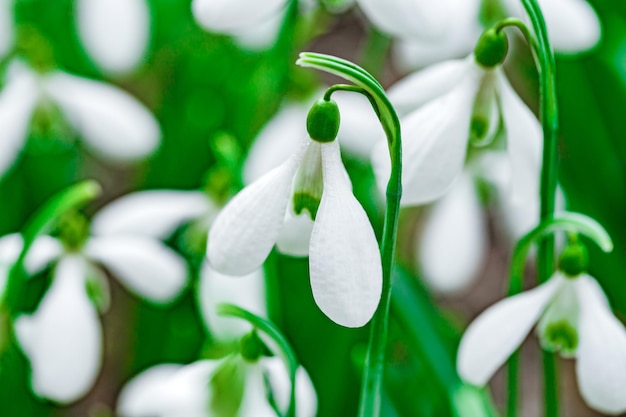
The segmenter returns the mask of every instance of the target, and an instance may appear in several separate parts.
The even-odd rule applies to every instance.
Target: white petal
[[[277,357],[262,358],[261,365],[266,369],[269,385],[280,410],[287,410],[290,397],[291,383],[287,369],[283,358]],[[299,367],[296,372],[296,413],[297,417],[315,417],[317,410],[317,398],[314,386],[307,372],[303,367]]]
[[[468,70],[468,66],[475,64],[467,57],[466,59],[445,61],[428,67],[420,71],[411,74],[405,77],[393,85],[389,90],[388,95],[397,112],[402,116],[414,111],[425,104],[449,92],[457,86],[467,74]]]
[[[245,162],[243,176],[245,184],[249,184],[255,181],[290,158],[297,151],[301,145],[299,138],[307,137],[306,121],[309,105],[301,103],[288,103],[267,123],[259,133],[249,151]]]
[[[385,1],[375,0],[359,0],[358,3],[363,11],[372,22],[382,30],[394,36],[405,38],[427,38],[431,39],[445,36],[446,32],[468,18],[467,14],[472,8],[476,7],[477,1],[467,0],[462,2],[453,0],[439,0],[435,2],[424,0],[389,0]]]
[[[94,237],[88,241],[85,251],[89,256],[103,264],[123,284],[131,291],[154,302],[165,303],[169,302],[180,293],[186,284],[188,275],[187,266],[184,260],[172,250],[160,242],[152,239],[138,236],[106,236],[102,237]]]
[[[474,98],[479,84],[480,69],[472,68],[463,81],[447,94],[430,102],[401,120],[402,124],[403,170],[402,176],[403,186],[402,205],[417,205],[432,201],[440,197],[448,191],[464,166],[469,134],[470,121]],[[389,155],[377,147],[373,154],[373,165],[380,191],[384,190],[389,176],[390,168]]]
[[[232,33],[233,38],[237,44],[245,49],[252,51],[261,51],[269,48],[275,43],[282,25],[286,13],[277,12],[266,18],[261,21],[255,23],[254,25],[243,28]]]
[[[588,405],[597,410],[609,414],[620,414],[626,411],[626,331],[623,325],[613,314],[602,291],[594,279],[588,276],[583,276],[576,280],[577,291],[580,301],[579,343],[577,355],[577,374],[579,387],[582,395]]]
[[[13,0],[2,0],[0,3],[0,58],[7,54],[14,41],[14,31]]]
[[[87,52],[96,63],[107,71],[118,73],[127,72],[137,66],[145,54],[150,34],[150,14],[146,0],[79,0],[76,6],[77,10],[76,15],[79,34]]]
[[[453,292],[465,289],[471,281],[480,271],[485,259],[487,247],[486,224],[478,197],[470,174],[465,170],[448,194],[436,202],[426,221],[424,228],[419,237],[418,255],[419,263],[424,278],[430,287],[439,292]]]
[[[252,0],[193,0],[192,5],[193,14],[197,22],[206,29],[210,31],[226,33],[228,34],[262,21],[276,13],[286,4],[286,0],[268,0],[261,2]]]
[[[267,317],[267,310],[265,294],[265,280],[262,270],[258,269],[248,275],[235,277],[219,273],[205,263],[202,269],[198,293],[198,297],[203,319],[213,337],[221,341],[230,341],[240,338],[252,330],[251,324],[244,320],[219,316],[216,309],[219,303],[227,303],[236,305],[262,317]]]
[[[264,375],[262,366],[258,364],[247,364],[246,368],[246,377],[244,395],[241,406],[238,413],[238,417],[275,417],[276,413],[269,403]],[[263,357],[262,361],[267,360]]]
[[[126,195],[110,203],[102,209],[94,216],[91,226],[92,232],[97,235],[136,234],[161,239],[167,238],[181,225],[210,212],[217,212],[217,208],[204,193],[197,191],[152,190],[138,192]]]
[[[122,90],[114,86],[61,72],[52,72],[44,78],[44,86],[47,92],[58,104],[74,126],[82,136],[90,149],[104,157],[112,160],[129,161],[146,157],[157,148],[160,138],[160,128],[153,115],[136,99]]]
[[[18,339],[31,364],[33,389],[40,396],[62,403],[71,402],[80,398],[91,389],[100,368],[102,344],[102,334],[96,310],[89,300],[85,290],[85,260],[75,256],[65,256],[59,263],[55,271],[53,283],[42,300],[36,312],[30,316],[22,316],[17,319],[15,325]]]
[[[491,306],[472,322],[466,331],[460,343],[457,359],[457,369],[462,379],[475,385],[483,386],[493,374],[507,359],[522,342],[538,319],[560,285],[563,278],[559,277],[554,277],[546,283],[534,289],[503,300]]]
[[[432,40],[426,39],[413,38],[399,39],[394,45],[392,50],[394,61],[396,61],[401,70],[406,72],[455,58],[460,58],[468,55],[473,49],[483,30],[477,19],[470,19],[465,26],[457,26],[450,28],[446,36]]]
[[[374,232],[365,212],[352,193],[350,184],[344,174],[338,143],[334,142],[322,145],[322,155],[324,190],[312,234],[310,248],[310,273],[313,296],[320,309],[332,320],[341,325],[348,327],[361,327],[370,320],[379,303],[382,289],[382,271],[380,253]]]
[[[276,242],[276,246],[279,251],[284,254],[296,257],[305,257],[309,255],[309,247],[314,223],[306,212],[300,215],[294,215],[289,209],[285,217],[285,222],[283,227]]]
[[[0,94],[0,124],[2,128],[0,135],[0,178],[12,166],[24,144],[34,109],[39,98],[39,92],[37,81],[32,73],[21,64],[17,63],[7,70],[12,73]]]
[[[29,250],[25,260],[25,268],[29,273],[33,274],[41,271],[56,259],[60,257],[64,251],[64,249],[60,241],[50,236],[42,235],[37,238],[32,245]]]
[[[337,136],[343,150],[364,160],[368,160],[374,146],[378,141],[386,142],[384,130],[369,101],[366,97],[360,94],[349,92],[338,91],[332,96],[339,106],[340,112],[340,128]]]
[[[178,371],[182,368],[182,365],[174,364],[161,364],[148,369],[136,376],[126,383],[119,395],[117,403],[117,412],[122,417],[141,417],[158,416],[161,410],[158,403],[160,398],[166,393],[167,381]]]
[[[305,149],[303,146],[299,151],[282,164],[245,188],[231,200],[218,216],[209,232],[207,256],[213,268],[223,273],[231,275],[245,275],[260,267],[269,254],[279,235],[291,194],[291,188],[294,176]]]
[[[512,166],[512,187],[513,199],[522,202],[535,198],[538,194],[538,188],[541,165],[542,139],[541,125],[535,116],[512,88],[503,72],[498,71],[498,85],[501,104],[501,110],[507,137],[507,150]]]
[[[575,53],[589,49],[596,45],[600,39],[601,35],[601,31],[600,22],[594,10],[586,0],[541,0],[540,3],[548,28],[549,37],[554,47],[558,52],[565,53]]]

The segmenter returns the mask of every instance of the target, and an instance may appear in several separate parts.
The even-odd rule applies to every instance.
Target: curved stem
[[[494,25],[494,29],[498,32],[502,31],[505,27],[515,27],[520,31],[531,48],[531,50],[536,61],[538,63],[539,49],[539,44],[526,25],[523,21],[517,18],[507,18],[498,22]]]
[[[386,192],[387,197],[381,251],[383,278],[381,300],[371,322],[371,330],[361,390],[359,417],[376,417],[380,415],[383,370],[385,361],[391,292],[391,275],[393,267],[400,201],[402,192],[401,181],[402,166],[400,121],[383,88],[373,76],[355,64],[332,56],[312,53],[302,53],[297,63],[302,66],[316,68],[339,76],[352,82],[365,91],[372,102],[387,137],[391,162],[391,173]]]
[[[544,137],[540,189],[540,221],[550,219],[554,216],[558,169],[557,139],[558,131],[558,114],[555,76],[556,72],[554,54],[548,36],[545,21],[537,0],[521,0],[531,21],[538,43],[538,69],[540,80],[540,107],[542,127]],[[556,364],[553,353],[543,352],[545,417],[557,417],[559,412]],[[537,260],[538,277],[540,283],[546,282],[551,276],[554,266],[554,237],[549,237],[542,240],[539,244]]]
[[[291,383],[290,397],[290,401],[286,416],[289,417],[296,417],[296,375],[299,364],[297,358],[293,349],[285,337],[273,323],[233,304],[222,303],[217,306],[217,311],[219,315],[238,318],[246,320],[256,328],[264,332],[274,340],[283,352],[287,361]]]

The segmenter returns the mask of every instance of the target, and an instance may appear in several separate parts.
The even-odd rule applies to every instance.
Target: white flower
[[[264,357],[254,363],[245,362],[239,358],[230,357],[222,360],[203,360],[187,365],[164,364],[153,367],[138,375],[126,384],[119,396],[117,410],[120,417],[210,417],[218,414],[211,407],[217,407],[216,402],[227,402],[232,399],[236,403],[238,390],[243,390],[240,405],[235,415],[239,417],[273,417],[277,415],[268,402],[268,388],[282,411],[287,409],[289,398],[289,392],[291,385],[287,371],[281,359],[277,357]],[[316,414],[317,402],[314,388],[304,368],[299,368],[296,377],[296,416],[301,417],[312,417]],[[229,371],[237,377],[219,377],[219,371],[230,365]],[[216,389],[221,389],[219,393],[213,393]]]
[[[541,129],[534,115],[516,94],[499,65],[490,70],[477,65],[472,54],[468,59],[443,62],[407,77],[392,87],[388,95],[400,114],[403,132],[403,205],[419,205],[438,199],[450,189],[462,171],[466,160],[468,144],[481,147],[493,140],[500,128],[501,119],[506,136],[506,148],[512,169],[510,188],[516,201],[531,198],[538,192],[538,179],[541,156]],[[379,142],[373,152],[372,160],[380,190],[384,190],[390,171],[390,164],[386,154],[386,143]]]
[[[159,145],[160,131],[158,123],[145,107],[127,93],[115,87],[60,71],[54,71],[41,75],[37,74],[20,61],[13,61],[10,66],[4,88],[0,95],[0,123],[4,127],[0,136],[0,176],[10,167],[23,147],[30,123],[37,106],[53,104],[59,107],[69,122],[84,140],[87,147],[101,156],[112,160],[129,161],[144,157],[151,153]]]
[[[486,310],[468,327],[459,347],[457,365],[460,376],[465,380],[476,385],[484,385],[496,371],[522,342],[535,324],[539,322],[537,332],[544,348],[553,351],[560,351],[564,357],[576,357],[578,383],[582,396],[591,407],[604,413],[619,414],[626,410],[626,330],[612,313],[605,295],[595,280],[586,274],[570,277],[558,272],[546,283],[534,289],[498,302]]]
[[[400,60],[408,68],[422,67],[442,60],[464,56],[470,52],[481,34],[484,18],[480,16],[482,0],[449,0],[434,2],[426,0],[394,0],[382,2],[375,0],[359,0],[359,4],[370,20],[382,30],[398,38],[400,42],[398,53]],[[575,53],[590,49],[598,43],[601,35],[600,23],[594,9],[584,0],[539,0],[546,22],[551,42],[558,53]],[[501,19],[511,16],[528,20],[520,0],[501,0],[491,7],[502,6],[502,15],[494,18]]]
[[[314,221],[309,244],[311,284],[315,301],[324,313],[335,322],[348,327],[358,327],[367,323],[375,311],[381,295],[382,275],[380,254],[372,228],[363,209],[352,194],[350,182],[343,166],[337,141],[322,143],[307,139],[300,149],[288,159],[239,193],[222,211],[215,221],[209,233],[207,256],[212,267],[229,275],[245,275],[256,269],[263,263],[279,238],[285,219],[310,216]]]
[[[116,73],[125,73],[138,66],[146,51],[150,35],[150,12],[146,0],[78,0],[76,6],[76,16],[78,28],[78,32],[87,52],[97,65],[109,72]]]
[[[115,236],[94,236],[87,238],[80,248],[67,249],[56,239],[44,235],[37,239],[27,258],[28,272],[35,272],[55,260],[52,284],[33,314],[20,316],[16,321],[15,328],[18,341],[31,362],[33,390],[40,396],[62,403],[71,402],[83,396],[92,386],[101,366],[102,346],[102,333],[95,302],[101,307],[106,304],[108,293],[102,265],[133,293],[156,303],[167,303],[172,301],[184,287],[187,277],[186,262],[163,244],[150,238],[120,234]],[[32,252],[38,253],[35,259],[29,262]]]
[[[247,0],[193,0],[192,5],[193,14],[197,22],[205,29],[209,31],[233,36],[243,46],[254,50],[263,49],[273,44],[282,23],[288,0],[268,0],[263,2]]]

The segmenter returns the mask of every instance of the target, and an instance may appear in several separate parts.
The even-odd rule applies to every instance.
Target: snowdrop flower
[[[197,22],[205,29],[209,31],[233,36],[243,46],[253,50],[263,49],[271,45],[275,40],[283,20],[285,10],[287,6],[287,0],[270,0],[261,2],[246,0],[192,0],[192,12]]]
[[[489,25],[507,17],[526,18],[525,10],[519,0],[499,0],[489,10],[496,10],[495,15],[485,16],[481,0],[447,0],[434,3],[424,0],[414,0],[410,2],[395,0],[384,2],[373,0],[358,0],[362,10],[373,23],[382,30],[399,39],[398,55],[400,60],[406,67],[413,68],[429,65],[442,60],[463,56],[471,51],[485,25]],[[539,0],[546,22],[551,42],[558,53],[576,53],[590,49],[598,43],[601,35],[600,23],[594,10],[586,0]]]
[[[127,383],[119,396],[117,408],[120,417],[208,417],[216,415],[224,415],[217,410],[230,410],[229,415],[241,417],[275,417],[276,413],[267,401],[269,389],[281,410],[287,410],[289,400],[290,380],[284,364],[278,357],[264,357],[251,362],[233,356],[220,360],[203,360],[187,365],[164,364],[153,367],[140,374]],[[304,368],[299,368],[296,377],[296,416],[301,417],[312,417],[316,414],[317,402],[314,388]]]
[[[33,314],[18,317],[15,326],[18,341],[31,362],[33,390],[40,396],[61,403],[71,402],[83,396],[92,386],[101,366],[102,346],[102,332],[97,312],[98,308],[106,308],[108,294],[103,266],[132,292],[155,303],[170,303],[184,287],[187,277],[186,262],[163,244],[150,238],[122,234],[118,235],[88,236],[86,221],[81,217],[72,217],[61,228],[60,240],[47,236],[40,236],[34,246],[41,246],[46,259],[38,262],[39,268],[55,260],[52,284]]]
[[[470,147],[478,148],[491,145],[499,130],[506,132],[506,148],[512,169],[510,188],[515,199],[522,201],[536,196],[541,154],[541,128],[536,118],[511,87],[500,65],[506,56],[507,44],[505,35],[489,29],[481,37],[474,53],[466,59],[446,61],[409,76],[395,85],[389,92],[389,97],[400,114],[403,131],[403,205],[419,205],[438,199],[450,190],[465,166],[468,148],[468,138]],[[380,190],[383,190],[390,173],[390,164],[386,156],[385,143],[381,141],[374,149],[372,160]]]
[[[97,65],[110,73],[125,73],[137,67],[146,52],[150,34],[150,12],[146,0],[77,0],[76,13],[78,32],[87,52]]]
[[[605,295],[595,279],[586,274],[586,253],[583,246],[570,244],[564,251],[560,261],[560,268],[549,281],[534,289],[498,302],[483,312],[468,328],[460,343],[457,366],[460,376],[465,380],[476,385],[484,385],[494,373],[523,341],[533,326],[538,322],[537,331],[542,346],[548,351],[558,351],[563,357],[575,357],[579,388],[584,399],[593,408],[604,413],[619,414],[626,410],[626,330],[612,313]]]
[[[207,255],[212,268],[229,275],[245,275],[258,268],[265,260],[276,243],[286,221],[313,222],[310,242],[307,235],[291,236],[293,246],[309,246],[311,284],[315,301],[323,312],[336,323],[349,327],[360,327],[367,323],[374,313],[381,295],[382,273],[379,249],[370,223],[364,211],[351,192],[351,185],[341,161],[339,145],[335,139],[338,130],[339,115],[335,102],[319,100],[313,107],[306,122],[311,139],[306,139],[297,151],[284,162],[241,191],[219,214],[209,233]]]
[[[147,109],[127,93],[115,87],[60,71],[54,71],[44,74],[37,74],[20,61],[13,61],[10,67],[4,88],[0,95],[0,122],[4,127],[0,140],[0,176],[10,167],[23,147],[32,118],[38,108],[43,109],[51,104],[58,106],[70,123],[84,140],[84,144],[92,151],[105,158],[117,161],[132,161],[149,155],[158,145],[160,137],[160,130],[157,122]]]

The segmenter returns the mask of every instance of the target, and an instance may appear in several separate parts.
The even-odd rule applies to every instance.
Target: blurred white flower
[[[358,0],[362,10],[373,23],[383,31],[400,39],[396,53],[401,63],[407,68],[415,68],[429,65],[443,60],[465,56],[472,50],[483,29],[480,0],[449,0],[433,2],[426,0],[414,0],[410,1],[396,0],[382,2],[375,0]],[[597,14],[586,0],[539,0],[547,25],[550,39],[556,51],[562,53],[576,53],[590,49],[599,42],[601,34],[601,27]],[[501,15],[494,18],[516,17],[528,20],[520,0],[499,0],[492,8],[501,7]]]
[[[291,157],[240,192],[220,213],[209,233],[207,256],[211,266],[220,272],[232,275],[245,275],[260,267],[278,240],[286,220],[310,224],[314,220],[309,243],[308,234],[292,235],[290,245],[309,247],[311,284],[315,301],[323,312],[335,322],[348,327],[358,327],[367,323],[373,314],[380,299],[382,276],[379,250],[371,225],[363,209],[352,194],[350,181],[343,166],[338,142],[322,143],[307,139]]]
[[[164,364],[153,367],[141,373],[126,384],[119,396],[117,410],[120,417],[209,417],[221,414],[213,410],[226,401],[226,406],[237,407],[233,416],[244,417],[275,417],[276,413],[268,402],[268,393],[271,392],[279,409],[284,412],[288,406],[291,383],[283,361],[277,357],[264,357],[254,363],[247,362],[239,358],[228,357],[222,360],[203,360],[187,365]],[[296,377],[296,416],[301,417],[312,417],[316,415],[317,403],[315,390],[304,368],[299,368]]]
[[[205,29],[209,31],[233,36],[243,46],[254,50],[266,48],[273,43],[281,26],[288,0],[267,0],[262,2],[246,0],[192,0],[192,12],[197,22]]]
[[[145,157],[155,150],[160,141],[160,129],[158,123],[147,109],[138,101],[127,93],[113,86],[60,71],[53,71],[40,76],[20,61],[13,61],[10,66],[4,88],[0,94],[0,124],[4,126],[0,139],[0,176],[13,164],[24,144],[31,120],[38,106],[53,104],[59,107],[69,122],[84,140],[84,145],[97,154],[107,159],[126,162]]]
[[[79,36],[84,46],[86,51],[98,66],[111,73],[125,73],[132,70],[138,66],[145,54],[150,36],[150,11],[146,0],[77,0],[76,9],[76,16]]]
[[[61,403],[71,402],[83,396],[92,387],[101,366],[102,344],[102,332],[96,308],[106,308],[108,289],[102,267],[104,267],[133,293],[147,300],[157,303],[167,303],[172,301],[184,287],[187,279],[187,267],[185,261],[159,241],[147,237],[122,234],[86,237],[73,248],[50,236],[42,236],[37,239],[27,258],[27,268],[32,274],[55,260],[52,283],[34,314],[18,316],[15,326],[18,341],[31,362],[33,390],[40,396]],[[38,253],[28,266],[33,251]]]
[[[440,198],[451,188],[465,166],[468,144],[481,147],[491,143],[500,129],[501,119],[506,136],[506,148],[512,171],[510,188],[514,199],[522,201],[536,196],[538,189],[538,181],[542,145],[540,125],[535,116],[511,87],[502,69],[498,65],[490,69],[481,67],[475,60],[473,54],[466,59],[449,61],[434,65],[420,72],[410,75],[393,86],[389,93],[390,99],[400,114],[403,132],[403,189],[402,204],[406,206],[423,204]],[[384,190],[389,177],[390,165],[385,143],[381,141],[376,146],[372,155],[372,161],[380,190]]]
[[[533,326],[539,321],[537,332],[544,348],[551,351],[559,351],[564,357],[576,357],[578,383],[582,396],[591,407],[604,413],[619,414],[626,410],[626,330],[612,313],[605,295],[595,280],[584,273],[573,277],[558,272],[547,282],[534,289],[498,302],[486,310],[469,326],[460,343],[457,366],[460,377],[474,385],[484,385],[527,336]]]

